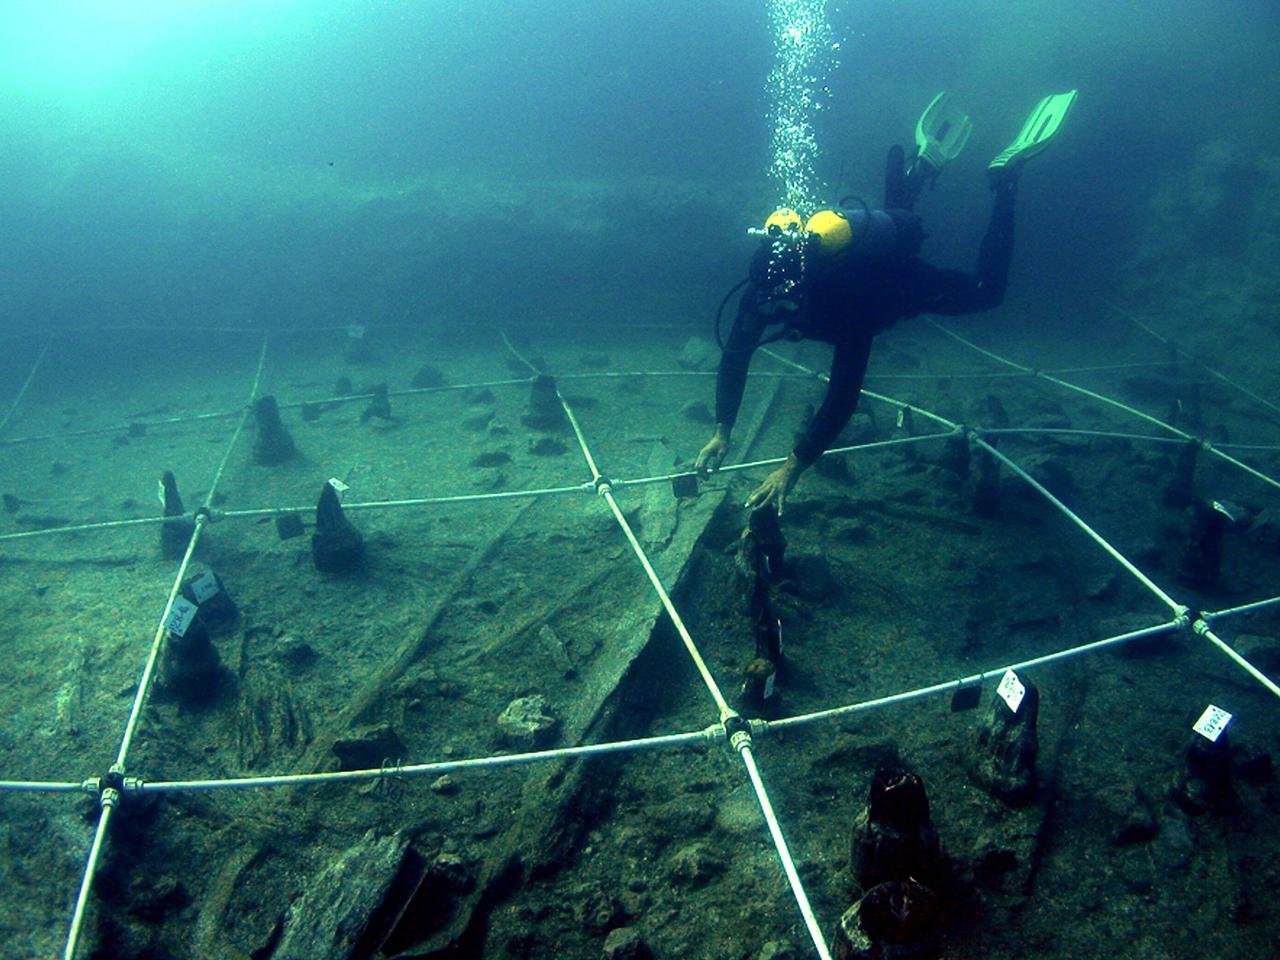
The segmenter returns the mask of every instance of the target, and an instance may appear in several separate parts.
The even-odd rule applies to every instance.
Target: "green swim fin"
[[[921,163],[927,164],[929,176],[936,176],[948,162],[956,157],[964,148],[974,127],[969,117],[958,108],[948,92],[940,92],[934,97],[917,122],[915,136],[917,147],[917,157],[911,166]]]
[[[1015,140],[989,163],[988,170],[996,173],[1016,170],[1028,159],[1043,151],[1056,134],[1077,96],[1076,89],[1064,93],[1048,96],[1042,99],[1028,117]]]

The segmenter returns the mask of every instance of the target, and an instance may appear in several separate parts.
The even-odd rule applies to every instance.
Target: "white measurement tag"
[[[191,582],[190,587],[197,604],[202,604],[219,592],[219,586],[216,576],[211,572],[206,572]]]
[[[776,620],[777,628],[777,634],[778,642],[777,647],[779,656],[782,655],[784,646],[782,622],[780,618]]]
[[[162,480],[157,482],[157,493],[159,502],[162,507],[165,506],[166,501],[165,492],[165,486]]]
[[[329,485],[340,495],[346,492],[350,488],[349,485],[339,478],[331,477],[328,481]]]
[[[1025,695],[1026,688],[1012,670],[1007,670],[1003,676],[997,688],[996,692],[1004,701],[1012,712],[1016,713]]]
[[[1225,730],[1232,718],[1232,714],[1216,706],[1210,704],[1191,728],[1196,732],[1211,742],[1216,742]]]
[[[166,622],[166,628],[172,633],[180,637],[184,637],[198,611],[198,607],[182,597],[177,597],[173,604]]]
[[[765,682],[763,696],[764,699],[770,699],[774,694],[774,684],[775,674],[771,672],[767,677]]]
[[[359,340],[364,338],[366,331],[365,326],[360,324],[351,324],[346,327],[346,332],[349,338]]]
[[[900,408],[897,414],[896,422],[896,426],[899,430],[903,428],[906,420],[906,408]]]

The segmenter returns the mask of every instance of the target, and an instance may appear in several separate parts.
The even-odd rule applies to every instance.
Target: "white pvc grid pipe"
[[[994,361],[1035,375],[1039,378],[1117,409],[1161,428],[1186,441],[1193,442],[1213,455],[1235,466],[1274,488],[1280,490],[1280,482],[1259,470],[1227,453],[1209,440],[1196,436],[1126,403],[1001,356],[970,341],[936,321],[930,321],[935,328],[957,342]]]
[[[1280,697],[1280,688],[1261,671],[1213,634],[1202,620],[1191,618],[1191,608],[1176,601],[1103,537],[1014,461],[983,439],[978,431],[970,430],[965,434],[1035,489],[1069,520],[1091,538],[1145,587],[1170,608],[1176,619],[1208,638],[1272,693]],[[928,419],[958,431],[962,426],[930,411],[864,389],[861,394],[899,407],[912,409]],[[766,347],[763,352],[785,364],[809,372],[821,380],[830,380],[827,375],[817,372]],[[935,322],[938,328],[982,353],[1001,362],[1015,364],[958,337]],[[1117,401],[1102,398],[1123,409],[1132,410]],[[1147,417],[1160,425],[1173,428]],[[1064,383],[1048,377],[1053,382]],[[1146,416],[1134,410],[1140,416]]]
[[[0,448],[43,442],[127,433],[131,428],[140,427],[149,430],[160,427],[219,419],[232,419],[243,414],[242,407],[231,410],[211,411],[152,419],[140,418],[125,423],[9,438],[0,438]],[[388,398],[397,398],[500,387],[530,385],[533,377],[521,377],[424,387],[410,387],[387,391]],[[558,380],[580,380],[622,378],[715,377],[715,371],[658,370],[626,372],[588,372],[559,376]],[[360,392],[303,400],[287,400],[276,403],[279,409],[297,409],[309,406],[333,406],[371,399],[378,395],[371,392]],[[772,378],[798,376],[767,372],[753,375]]]
[[[599,494],[606,502],[669,617],[716,706],[720,723],[728,735],[730,722],[742,719],[728,704],[678,611],[613,495],[609,480],[599,469],[572,408],[556,388],[556,395],[574,433],[582,454],[593,476],[593,482]],[[755,765],[748,726],[743,722],[744,728],[731,735],[731,744],[742,759],[795,901],[820,960],[831,960],[825,938],[815,916],[764,784]],[[532,365],[517,351],[503,331],[502,339],[513,355],[532,369]]]
[[[873,706],[887,704],[917,697],[978,682],[1001,671],[988,671],[958,680],[950,681],[924,688],[895,695],[875,701],[870,701],[841,708],[834,708],[834,712],[830,711],[823,711],[816,714],[791,718],[781,721],[776,721],[771,725],[774,730],[787,725],[798,725],[827,716],[842,715],[846,712],[869,709]],[[1280,598],[1273,598],[1269,600],[1261,601],[1205,615],[1203,620],[1196,622],[1196,632],[1207,636],[1241,664],[1279,696],[1280,692],[1271,681],[1259,672],[1218,639],[1208,627],[1207,620],[1219,618],[1238,613],[1251,612],[1272,606],[1280,603]],[[1053,661],[1128,640],[1140,636],[1147,636],[1173,629],[1183,625],[1183,618],[1147,629],[1126,634],[1063,651],[1017,664],[1009,667],[1015,669],[1027,669],[1036,665]],[[698,731],[688,734],[669,735],[664,737],[647,738],[641,741],[633,741],[616,744],[597,745],[584,748],[566,748],[576,752],[603,752],[628,749],[639,749],[647,745],[658,746],[669,744],[692,742],[694,740],[704,740],[714,733],[714,727],[704,731]],[[16,789],[20,790],[35,789],[45,792],[70,792],[84,789],[85,784],[63,783],[20,783],[0,781],[0,789]],[[491,763],[496,759],[497,763],[528,762],[532,762],[537,759],[552,759],[559,751],[548,751],[541,755],[533,754],[521,756],[515,759],[511,758],[484,758],[482,760],[470,762],[479,765],[486,762]],[[583,443],[584,453],[597,477],[600,476],[586,448],[575,419],[566,404],[566,412],[574,426],[575,433]],[[99,835],[95,837],[94,852],[98,851],[101,846],[101,837],[105,830],[105,822],[110,818],[111,808],[104,805],[103,817],[101,818]],[[236,440],[247,419],[247,414],[245,419],[241,421],[229,448],[218,471],[219,479],[226,464]],[[754,761],[746,756],[750,751],[748,747],[741,751],[744,755],[744,761],[747,765],[749,772],[753,773],[753,786],[759,780],[758,773],[754,771]],[[267,785],[266,781],[271,781],[271,785],[277,783],[296,782],[298,777],[286,777],[284,778],[255,778],[263,781],[262,785]],[[874,397],[901,407],[910,407],[929,417],[929,412],[910,405],[903,404],[890,398]],[[190,553],[194,548],[194,541],[198,538],[200,526],[198,523],[196,530],[193,534],[193,542],[189,547],[187,556],[184,560],[184,568],[190,557]],[[388,775],[386,770],[363,772],[365,778]],[[265,341],[263,347],[263,352],[259,360],[258,375],[255,379],[254,393],[256,393],[257,380],[261,373],[263,360],[265,356]],[[763,783],[759,782],[757,792],[761,797],[762,803],[768,804],[767,796],[763,791]],[[932,415],[935,420],[954,429],[955,425],[943,418]],[[769,821],[768,814],[772,808],[767,808],[765,812],[772,832],[776,826],[776,818]],[[819,938],[815,945],[819,947],[820,954],[825,954],[825,945]],[[944,437],[952,434],[939,434],[935,435],[908,439],[932,439],[936,437]],[[1090,530],[1083,522],[1071,515],[1086,531]],[[780,840],[785,844],[779,831],[775,835],[775,842]],[[760,726],[753,727],[759,730],[767,727],[760,721],[756,721]],[[610,492],[606,489],[601,491],[612,501]],[[122,746],[121,755],[127,754],[127,747]],[[798,366],[791,361],[778,357],[793,366]],[[174,783],[169,788],[178,788],[179,784]],[[811,913],[806,916],[806,921],[811,920]],[[611,504],[616,514],[616,504]],[[181,573],[176,583],[180,584],[181,578]],[[139,782],[139,789],[146,788]],[[347,772],[354,777],[356,772]],[[467,765],[468,760],[459,762]],[[771,461],[761,461],[762,465]],[[1058,507],[1065,510],[1059,502]],[[1009,461],[1011,467],[1017,467]],[[798,884],[798,875],[794,881]],[[833,449],[832,453],[841,452]],[[158,783],[154,788],[161,788]],[[999,453],[992,448],[993,453]],[[787,879],[792,880],[791,874]],[[1106,545],[1099,537],[1100,542]],[[1121,557],[1116,553],[1117,559]],[[655,584],[660,588],[661,584]],[[788,865],[784,862],[784,868]],[[232,783],[226,782],[228,786]]]
[[[1253,391],[1211,366],[1199,357],[1179,347],[1170,339],[1162,335],[1128,311],[1113,303],[1105,303],[1109,308],[1128,320],[1153,338],[1169,347],[1178,355],[1198,365],[1217,380],[1231,387],[1250,399],[1265,407],[1275,414],[1280,414],[1280,406]]]
[[[149,696],[159,655],[168,632],[167,622],[208,519],[208,512],[198,512],[187,546],[172,583],[163,612],[159,620],[114,763],[110,772],[121,775],[126,773],[128,755],[145,705]],[[114,787],[102,790],[101,808],[94,839],[81,881],[64,951],[64,960],[73,960],[79,943],[89,897],[97,871],[97,864],[114,809],[120,798]],[[263,335],[257,365],[244,415],[234,431],[215,473],[203,509],[208,510],[233,451],[251,414],[251,404],[258,391],[264,367],[269,337]]]
[[[479,769],[489,769],[620,752],[634,752],[678,746],[697,746],[724,739],[723,725],[717,723],[701,730],[539,751],[345,771],[304,774],[283,774],[198,780],[150,781],[140,778],[125,778],[126,791],[159,792],[207,791],[225,789],[253,789],[369,781],[384,778],[412,778]],[[999,677],[1009,670],[1020,672],[1136,640],[1173,632],[1186,626],[1184,620],[1176,619],[1042,655],[982,670],[977,673],[842,706],[768,721],[759,719],[750,720],[753,734],[801,726],[957,690]],[[0,781],[0,791],[47,793],[97,793],[97,779],[84,781]],[[1207,624],[1235,616],[1243,616],[1280,606],[1280,596],[1217,611],[1200,613],[1200,620]]]
[[[453,504],[593,492],[593,482],[586,482],[561,486],[508,491],[344,503],[344,511],[363,511]],[[133,527],[191,522],[192,515],[157,516],[76,524],[0,534],[0,542],[34,539],[57,535]],[[1179,444],[1186,442],[1181,439],[1110,431],[1049,428],[983,428],[976,431],[983,436],[996,435],[1066,435],[1087,438],[1112,439]],[[832,448],[824,452],[821,456],[833,456],[944,439],[955,436],[955,428],[943,432],[902,437]],[[250,508],[210,511],[210,520],[260,518],[310,510],[310,505]],[[626,487],[668,482],[691,474],[688,470],[652,476],[611,480],[612,487]],[[786,461],[784,456],[733,464],[720,468],[717,473],[726,474],[780,464]]]
[[[26,378],[0,423],[0,434],[7,427],[26,394],[43,362],[54,340],[51,334],[46,340],[44,345],[38,354]]]
[[[1169,606],[1180,617],[1187,617],[1191,608],[1175,601],[1082,520],[1014,462],[974,433],[977,443],[1012,469],[1033,486],[1065,515],[1105,549],[1145,586]],[[1129,405],[1054,377],[1041,375],[1045,380],[1086,395],[1155,424],[1203,447],[1227,462],[1279,489],[1280,483],[1248,465],[1216,449],[1212,445]],[[1196,617],[1190,624],[1195,633],[1208,639],[1275,696],[1280,697],[1280,687],[1253,664],[1219,638],[1203,618]],[[1029,369],[967,340],[935,321],[931,321],[934,327],[958,342],[997,362],[1023,369]]]

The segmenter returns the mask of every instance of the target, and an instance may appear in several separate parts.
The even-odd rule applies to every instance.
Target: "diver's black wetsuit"
[[[831,445],[856,409],[874,336],[901,320],[923,314],[959,315],[993,308],[1003,301],[1012,252],[1015,183],[1008,182],[996,188],[994,207],[980,251],[975,275],[930,266],[916,255],[920,235],[905,237],[898,250],[870,259],[859,255],[856,242],[832,264],[813,263],[806,279],[807,304],[798,321],[792,324],[802,337],[834,345],[829,385],[823,402],[794,451],[801,466],[807,467]],[[770,321],[755,308],[759,298],[755,280],[748,285],[720,362],[716,395],[716,420],[728,429],[734,425],[742,398],[751,357]],[[907,212],[889,211],[891,217],[906,224],[915,217]]]

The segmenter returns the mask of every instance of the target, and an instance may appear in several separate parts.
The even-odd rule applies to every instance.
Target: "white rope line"
[[[0,420],[0,434],[7,427],[22,400],[25,396],[45,358],[53,342],[54,337],[50,335],[46,340],[27,376],[23,384],[2,420]]]

